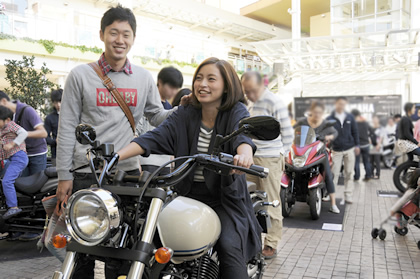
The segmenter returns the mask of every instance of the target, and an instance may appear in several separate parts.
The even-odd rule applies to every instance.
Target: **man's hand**
[[[8,151],[12,149],[15,145],[15,144],[16,143],[12,142],[10,143],[9,143],[5,145],[3,145],[3,149],[6,151]]]
[[[356,156],[358,156],[360,153],[360,147],[355,147],[355,150],[354,151]]]
[[[57,200],[60,202],[64,201],[64,200],[67,194],[69,196],[72,194],[73,182],[72,180],[62,180],[58,182],[58,187],[56,192]]]
[[[180,105],[184,106],[188,105],[192,103],[192,93],[189,93],[191,94],[182,97],[181,100]]]

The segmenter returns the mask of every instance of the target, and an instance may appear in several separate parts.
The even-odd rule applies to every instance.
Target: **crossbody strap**
[[[102,70],[96,62],[91,62],[93,63],[89,63],[89,66],[93,68],[93,69],[97,74],[100,78],[107,89],[112,95],[117,102],[120,107],[123,111],[131,126],[134,135],[135,133],[136,135],[136,125],[132,112],[116,87],[108,76],[103,74]]]

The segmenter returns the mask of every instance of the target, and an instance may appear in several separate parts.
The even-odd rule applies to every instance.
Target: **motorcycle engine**
[[[219,268],[216,262],[207,254],[206,254],[198,259],[197,260],[197,264],[193,269],[191,278],[194,279],[217,279],[219,274]]]

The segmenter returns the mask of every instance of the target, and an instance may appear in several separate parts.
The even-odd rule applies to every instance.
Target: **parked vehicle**
[[[327,159],[331,165],[331,155],[329,150],[324,143],[322,138],[316,135],[315,130],[309,126],[303,125],[295,128],[294,139],[291,150],[285,164],[285,170],[281,182],[281,188],[280,195],[282,207],[282,213],[284,217],[289,217],[296,202],[306,202],[309,206],[310,216],[315,220],[319,218],[321,214],[321,208],[322,198],[327,196],[327,192],[324,179],[323,163]],[[328,121],[323,125],[333,126],[336,120]],[[328,157],[324,156],[327,149]]]
[[[210,155],[199,154],[175,159],[165,164],[152,174],[144,172],[139,176],[130,176],[119,170],[114,174],[109,173],[119,157],[114,156],[112,144],[101,144],[95,140],[93,128],[81,124],[77,129],[77,138],[80,144],[92,144],[87,155],[92,173],[102,169],[97,181],[97,185],[76,192],[69,199],[65,210],[66,224],[70,235],[56,235],[53,242],[63,248],[67,245],[67,253],[60,271],[54,273],[53,279],[70,278],[79,253],[87,254],[93,259],[111,262],[121,271],[127,266],[127,279],[142,278],[199,278],[214,279],[219,278],[219,269],[217,253],[213,250],[221,231],[221,225],[217,214],[208,206],[196,200],[178,195],[173,187],[185,178],[198,164],[221,175],[227,175],[234,169],[265,178],[269,174],[266,168],[254,165],[249,169],[233,165],[233,156],[219,151],[219,147],[242,132],[257,138],[270,140],[278,137],[280,130],[278,121],[270,117],[255,117],[242,120],[237,131],[225,137],[217,136],[214,153]],[[279,202],[265,202],[265,193],[256,191],[250,184],[251,195],[256,213],[263,226],[269,224],[269,218],[262,208],[268,206],[277,206]],[[265,264],[263,257],[259,252],[247,265],[249,278],[262,278]],[[158,176],[159,170],[178,159],[184,162],[170,174]]]
[[[412,174],[416,168],[420,168],[420,161],[417,155],[417,160],[409,160],[399,165],[395,170],[393,176],[393,180],[394,184],[399,191],[403,193],[407,190],[408,186],[407,187],[407,182],[409,181]]]
[[[43,171],[27,177],[23,177],[16,179],[15,184],[19,208],[23,211],[18,215],[9,219],[5,220],[1,217],[7,210],[6,200],[1,187],[0,188],[0,233],[10,232],[8,233],[20,232],[42,233],[45,225],[46,214],[41,201],[44,198],[55,194],[57,189],[58,181],[56,169],[53,167],[49,167]]]
[[[395,134],[388,134],[388,140],[387,144],[383,145],[383,151],[381,155],[382,161],[385,167],[389,169],[390,168],[395,164],[397,157],[394,153],[394,151],[396,140]]]

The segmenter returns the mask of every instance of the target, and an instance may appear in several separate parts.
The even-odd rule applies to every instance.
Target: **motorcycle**
[[[403,193],[408,189],[408,181],[410,180],[411,176],[416,169],[420,167],[420,156],[416,156],[418,160],[409,160],[399,165],[395,170],[393,174],[393,180],[394,184],[399,191]]]
[[[331,156],[330,152],[324,143],[322,138],[316,135],[315,130],[309,126],[303,125],[295,128],[295,132],[294,139],[291,150],[285,164],[285,169],[281,181],[280,199],[281,199],[283,217],[289,217],[296,201],[305,202],[309,205],[310,213],[313,220],[319,219],[321,212],[321,208],[322,198],[327,197],[327,192],[324,179],[325,173],[323,169],[324,160],[328,160],[329,164],[332,164]],[[325,128],[335,125],[335,120],[325,121]],[[327,150],[328,158],[325,155],[325,150]]]
[[[48,167],[47,169],[27,177],[21,177],[15,180],[15,186],[19,207],[23,211],[18,215],[9,219],[5,220],[2,217],[7,210],[6,200],[1,187],[0,188],[0,233],[10,232],[9,234],[13,232],[21,232],[42,233],[46,222],[46,214],[42,203],[42,199],[55,194],[58,183],[57,173],[55,167]]]
[[[383,151],[381,155],[381,158],[383,163],[386,168],[390,169],[394,164],[397,158],[397,157],[394,153],[394,149],[396,141],[396,139],[395,134],[388,134],[388,141],[387,143],[383,145]]]
[[[220,152],[220,146],[242,133],[254,138],[270,140],[277,138],[280,132],[279,122],[273,118],[260,116],[244,119],[239,123],[239,129],[227,136],[216,135],[214,152],[210,155],[201,154],[176,158],[160,167],[152,174],[144,172],[139,176],[131,176],[118,169],[113,175],[111,171],[118,160],[118,156],[114,155],[113,144],[95,142],[96,137],[92,127],[85,125],[78,125],[76,132],[78,141],[82,144],[90,144],[91,148],[87,150],[87,156],[92,173],[96,174],[97,170],[102,169],[96,180],[97,184],[88,189],[79,190],[70,197],[65,209],[65,220],[69,235],[56,235],[52,241],[57,248],[67,247],[67,251],[61,270],[54,273],[53,279],[67,279],[71,277],[76,262],[81,253],[93,259],[104,261],[113,266],[129,279],[140,278],[199,278],[214,279],[219,278],[219,267],[217,255],[213,248],[219,237],[221,230],[220,220],[212,208],[196,200],[178,195],[174,186],[179,183],[198,165],[222,175],[228,175],[233,170],[239,170],[249,174],[264,177],[268,176],[268,169],[254,165],[248,169],[233,165],[233,156]],[[279,201],[267,203],[265,193],[259,192],[249,185],[256,215],[266,231],[269,226],[269,215],[262,209],[267,206],[279,206]],[[264,257],[259,252],[247,265],[249,278],[262,278],[265,266]],[[183,162],[169,174],[159,176],[158,173],[167,165],[177,161]]]

